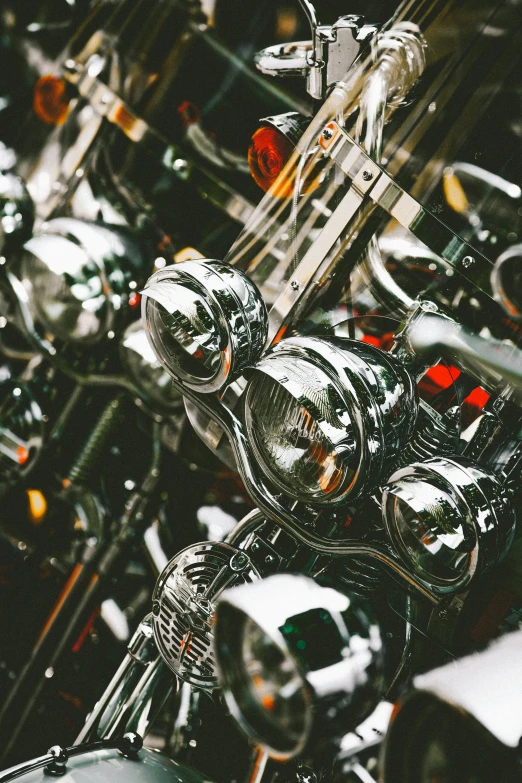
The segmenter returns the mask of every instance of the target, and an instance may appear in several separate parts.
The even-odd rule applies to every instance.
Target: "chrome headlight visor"
[[[445,780],[463,783],[487,783],[494,780],[515,782],[520,780],[520,738],[522,731],[522,677],[520,663],[520,651],[522,643],[522,629],[505,635],[491,644],[486,650],[470,655],[414,678],[414,689],[400,703],[386,735],[383,750],[383,777],[388,783],[400,783],[404,781]]]
[[[144,270],[144,260],[136,244],[118,231],[110,227],[71,218],[59,218],[49,222],[44,232],[30,239],[25,245],[20,264],[20,275],[32,318],[51,334],[66,343],[89,344],[98,343],[123,324],[122,318],[130,296],[137,287]]]
[[[256,583],[225,592],[217,604],[215,645],[220,684],[230,711],[248,737],[276,759],[287,760],[295,757],[313,745],[334,739],[360,723],[374,708],[379,698],[381,681],[382,647],[378,628],[362,605],[331,588],[321,586],[308,577],[280,573]]]
[[[153,594],[153,627],[155,640],[162,657],[171,670],[182,680],[196,687],[212,691],[217,685],[214,658],[214,623],[215,601],[223,590],[261,578],[247,554],[236,548],[223,543],[205,542],[190,546],[178,553],[168,564],[158,579]]]
[[[277,487],[291,497],[307,502],[332,503],[359,496],[369,492],[378,485],[388,461],[406,445],[414,429],[418,407],[416,387],[413,379],[397,359],[373,346],[347,339],[289,338],[280,342],[257,363],[247,388],[245,402],[245,423],[250,444],[263,471]]]
[[[515,513],[509,497],[504,487],[493,474],[464,458],[435,458],[400,469],[389,478],[383,492],[382,507],[384,520],[389,536],[402,559],[420,577],[434,588],[444,592],[452,592],[465,586],[472,578],[498,563],[510,547],[515,531]]]
[[[164,268],[150,278],[142,295],[142,317],[152,347],[160,362],[169,373],[194,391],[209,393],[218,391],[240,375],[245,368],[257,360],[265,345],[267,334],[267,315],[264,303],[256,287],[243,273],[224,263],[213,260],[184,262]]]

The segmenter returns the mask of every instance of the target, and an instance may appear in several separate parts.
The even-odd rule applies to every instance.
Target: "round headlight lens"
[[[253,711],[264,717],[265,729],[273,746],[277,746],[277,738],[282,726],[285,726],[285,737],[291,748],[297,744],[307,728],[306,716],[309,708],[305,685],[294,660],[288,652],[276,646],[266,633],[250,618],[245,618],[243,627],[237,628],[242,641],[242,653],[243,666],[238,675],[244,677],[243,689],[246,699],[252,700],[252,705],[246,708],[249,713]]]
[[[215,644],[220,683],[229,709],[249,738],[261,746],[272,756],[284,760],[295,757],[313,745],[329,742],[359,724],[372,710],[379,699],[382,652],[379,630],[361,604],[336,590],[321,586],[308,577],[278,573],[254,584],[240,586],[224,593],[218,602],[216,615]]]
[[[470,558],[476,543],[476,536],[474,530],[450,498],[438,492],[434,492],[434,488],[425,482],[411,482],[403,481],[392,501],[393,505],[389,512],[394,516],[397,533],[405,550],[417,568],[436,577],[451,579],[466,572],[470,565]]]
[[[275,484],[295,495],[321,498],[331,496],[351,471],[343,463],[341,455],[321,429],[311,413],[283,386],[269,376],[262,375],[256,383],[250,385],[247,395],[246,421],[251,443],[261,463]]]
[[[111,331],[123,325],[129,297],[142,278],[146,261],[140,245],[133,233],[122,228],[70,218],[56,218],[47,224],[45,232],[30,239],[24,246],[25,251],[20,261],[20,276],[27,293],[28,305],[33,318],[48,332],[63,341],[89,344],[102,340]]]
[[[441,459],[436,458],[400,469],[390,477],[383,493],[383,516],[388,532],[400,555],[421,578],[442,589],[458,589],[468,582],[475,573],[482,572],[499,561],[511,544],[515,527],[515,514],[510,500],[501,484],[495,476],[463,458]]]
[[[170,410],[179,408],[182,403],[182,396],[174,385],[171,378],[158,361],[151,347],[145,331],[139,321],[128,327],[123,336],[120,346],[120,352],[125,366],[136,387],[137,392],[145,401],[157,406],[162,410]]]
[[[211,379],[219,368],[221,361],[220,350],[222,342],[218,323],[214,321],[214,316],[207,304],[198,294],[180,286],[169,287],[167,295],[164,299],[161,295],[166,287],[159,284],[156,289],[157,298],[147,300],[147,322],[150,332],[153,336],[153,344],[172,370],[177,369],[182,378],[199,377],[203,383]],[[176,299],[176,307],[170,307],[169,299]]]
[[[351,340],[323,340],[316,338],[290,338],[279,343],[255,365],[245,396],[245,424],[251,446],[263,471],[276,486],[291,497],[307,502],[329,503],[357,497],[374,489],[378,484],[389,461],[406,445],[414,429],[417,413],[416,386],[405,368],[392,356],[374,347]]]
[[[216,392],[239,376],[246,367],[257,359],[263,349],[267,334],[267,316],[265,306],[257,289],[243,273],[221,262],[215,261],[186,261],[157,272],[148,282],[143,294],[142,305],[143,321],[153,349],[160,362],[172,376],[179,379],[189,388],[203,392]]]
[[[83,249],[63,237],[42,235],[26,243],[26,251],[22,259],[22,281],[29,295],[29,301],[36,320],[55,336],[65,341],[90,342],[97,339],[104,330],[103,325],[107,319],[108,305],[106,293],[98,268]]]

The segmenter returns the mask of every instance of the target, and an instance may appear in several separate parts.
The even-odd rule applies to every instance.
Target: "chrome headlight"
[[[435,458],[397,470],[389,479],[383,493],[383,516],[390,537],[401,557],[420,577],[443,590],[452,590],[463,586],[476,574],[497,563],[507,551],[513,539],[515,528],[515,513],[510,500],[503,486],[493,474],[463,458]]]
[[[405,368],[392,356],[372,346],[350,340],[325,340],[314,338],[290,338],[282,341],[257,364],[246,393],[245,422],[250,442],[262,469],[278,488],[296,499],[312,502],[335,502],[371,491],[377,485],[390,458],[397,455],[411,437],[415,424],[418,404],[415,384]]]
[[[129,300],[143,275],[145,262],[135,243],[119,230],[71,218],[59,218],[49,222],[44,233],[34,237],[26,243],[20,269],[22,283],[27,293],[28,303],[33,319],[42,325],[44,329],[65,342],[88,343],[98,342],[119,326]]]
[[[308,577],[280,573],[255,584],[243,586],[223,594],[217,606],[215,644],[220,683],[229,709],[249,738],[275,757],[284,760],[297,756],[312,744],[337,737],[358,725],[375,707],[378,702],[381,682],[382,648],[379,630],[361,604],[330,588],[322,587]]]
[[[265,306],[255,285],[241,272],[219,261],[186,261],[166,268],[151,276],[143,293],[142,308],[143,321],[153,348],[159,360],[172,376],[180,379],[191,389],[203,392],[216,392],[239,375],[247,366],[256,361],[263,350],[267,335],[267,316]]]
[[[162,410],[168,411],[179,408],[182,404],[182,396],[174,385],[170,376],[164,369],[156,357],[151,347],[145,331],[140,321],[132,324],[125,330],[120,345],[120,357],[141,398]]]
[[[206,542],[193,545],[179,552],[168,564],[158,579],[153,595],[153,620],[154,636],[160,652],[166,663],[179,678],[197,687],[210,690],[217,686],[214,660],[213,639],[213,625],[216,599],[223,589],[258,579],[259,575],[246,553],[227,544]]]
[[[449,781],[457,783],[489,783],[496,780],[514,783],[520,780],[520,738],[522,734],[522,669],[520,665],[520,652],[522,648],[522,629],[505,635],[482,652],[473,654],[416,677],[413,691],[400,701],[385,738],[382,774],[387,783],[404,783],[408,781]]]
[[[13,481],[27,473],[33,465],[42,447],[44,432],[44,423],[42,411],[29,387],[14,380],[7,380],[0,385],[0,489],[7,488]]]

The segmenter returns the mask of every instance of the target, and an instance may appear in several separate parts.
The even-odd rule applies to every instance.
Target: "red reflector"
[[[33,108],[36,115],[44,122],[48,124],[59,125],[64,123],[68,113],[69,107],[69,98],[67,94],[67,87],[66,82],[62,79],[52,75],[44,75],[38,79],[34,87],[33,100]]]
[[[254,180],[265,192],[269,189],[280,173],[293,152],[293,145],[283,134],[273,127],[261,127],[254,133],[248,153],[248,160],[251,173]]]
[[[17,453],[18,461],[20,465],[24,465],[27,461],[29,457],[29,454],[28,449],[22,446],[18,446],[17,451]]]
[[[141,300],[141,296],[138,292],[134,292],[130,294],[129,299],[129,304],[130,308],[134,309],[138,307],[140,304]]]

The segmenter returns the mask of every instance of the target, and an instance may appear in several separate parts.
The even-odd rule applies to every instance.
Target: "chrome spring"
[[[378,591],[385,581],[386,576],[380,562],[370,557],[355,556],[344,558],[334,563],[332,569],[328,568],[326,573],[340,583],[342,587],[354,595],[367,600]],[[392,552],[391,547],[380,531],[376,531],[367,536],[364,543],[377,546]]]
[[[108,403],[83,447],[68,474],[68,481],[72,484],[82,485],[87,484],[101,457],[108,447],[116,429],[125,421],[125,404],[126,399],[124,394],[120,394]]]
[[[454,453],[458,435],[460,411],[458,407],[452,408],[441,416],[437,414],[426,406],[421,406],[419,414],[419,421],[416,431],[407,447],[394,463],[394,470],[418,461],[423,461],[436,456],[448,455]]]

